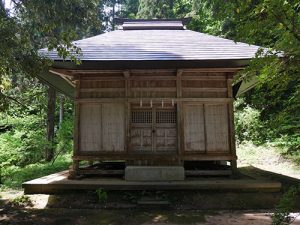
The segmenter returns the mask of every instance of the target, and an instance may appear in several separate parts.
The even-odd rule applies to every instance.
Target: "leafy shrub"
[[[43,163],[45,162],[31,164],[24,167],[14,166],[9,166],[1,168],[0,169],[1,174],[1,179],[3,186],[4,189],[8,187],[11,188],[20,188],[22,183],[26,181],[34,179],[57,172],[68,169],[71,163],[71,155],[67,154],[58,157],[54,164],[51,163],[53,162]]]
[[[290,212],[291,213],[295,210],[297,203],[297,198],[299,198],[300,194],[300,186],[297,187],[293,186],[294,187],[290,187],[288,191],[284,193],[284,194],[276,208],[274,213],[272,216],[272,225],[287,225],[292,223],[294,219],[294,218],[290,216]]]
[[[283,156],[292,160],[296,163],[299,164],[300,162],[300,133],[295,133],[297,134],[289,135],[284,135],[281,137],[274,140],[274,145],[280,147],[281,151],[281,153]]]
[[[246,105],[242,107],[244,103],[243,99],[238,99],[235,103],[235,127],[237,140],[240,142],[246,141],[250,141],[258,142],[262,140],[262,137],[261,130],[263,126],[262,122],[260,120],[260,112],[256,109],[255,109],[248,105]]]
[[[24,166],[29,164],[38,162],[42,160],[45,147],[49,145],[45,138],[45,132],[43,120],[41,120],[38,116],[34,115],[24,117],[20,118],[9,118],[6,123],[12,124],[13,129],[7,132],[0,134],[0,167],[11,166]]]
[[[20,195],[22,196],[19,196],[11,200],[12,205],[15,207],[22,207],[33,206],[33,204],[30,198],[31,197],[29,197],[25,195]]]
[[[57,130],[56,135],[55,142],[56,140],[56,151],[59,152],[70,152],[73,148],[73,119],[69,118],[66,118],[62,123],[60,128]]]
[[[4,187],[20,187],[23,182],[66,169],[67,169],[70,164],[71,158],[70,154],[72,147],[72,133],[73,127],[71,119],[67,119],[62,123],[61,128],[57,130],[54,145],[55,145],[57,161],[52,166],[52,163],[45,163],[44,158],[45,149],[51,144],[46,139],[46,131],[44,118],[41,118],[41,115],[27,115],[22,117],[6,117],[1,120],[3,126],[4,125],[8,124],[13,128],[3,133],[0,133],[0,183],[4,184]]]
[[[103,203],[107,202],[107,198],[108,198],[107,192],[103,189],[102,188],[98,188],[95,192],[97,196],[99,202]]]

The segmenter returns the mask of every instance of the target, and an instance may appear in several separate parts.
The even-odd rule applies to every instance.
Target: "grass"
[[[270,143],[266,143],[265,145],[261,146],[257,146],[250,142],[245,142],[237,146],[238,164],[241,168],[245,165],[251,165],[258,168],[264,170],[294,177],[300,179],[300,170],[299,166],[290,159],[286,158],[281,154],[283,150],[280,148],[275,146]]]
[[[46,163],[37,163],[28,165],[24,167],[13,166],[9,166],[1,169],[1,179],[2,183],[0,186],[2,190],[5,189],[20,189],[23,182],[34,179],[51,174],[57,172],[68,169],[69,166],[71,162],[71,156],[69,155],[65,155],[57,158],[53,165],[52,166],[52,162]]]

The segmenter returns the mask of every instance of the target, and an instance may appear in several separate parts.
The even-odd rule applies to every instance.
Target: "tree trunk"
[[[112,12],[112,29],[114,32],[115,28],[115,12],[116,0],[115,0],[111,3],[113,3]]]
[[[62,94],[60,97],[60,103],[59,118],[59,127],[60,129],[63,121],[64,113],[64,97]]]
[[[46,161],[50,161],[53,159],[54,155],[54,149],[53,144],[52,146],[54,140],[54,136],[55,120],[54,122],[55,116],[55,108],[56,96],[56,92],[54,88],[53,87],[49,87],[48,92],[48,98],[47,117],[47,139],[51,144],[46,150],[46,154],[45,157]]]

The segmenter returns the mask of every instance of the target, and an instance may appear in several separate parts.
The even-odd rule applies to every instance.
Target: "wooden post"
[[[80,76],[75,82],[75,103],[74,105],[75,109],[74,128],[74,142],[73,157],[78,155],[79,150],[79,141],[80,133],[79,135],[80,113],[80,104],[78,101],[79,98],[80,100]],[[79,160],[74,160],[73,158],[73,163],[71,168],[69,172],[69,179],[76,179],[78,175],[79,169]]]
[[[128,99],[130,96],[130,71],[128,70],[124,70],[123,73],[125,80],[125,97],[126,97],[124,102],[125,102],[125,138],[125,150],[128,154],[129,151],[130,139],[130,119],[130,102],[129,104]]]
[[[236,151],[235,138],[234,119],[233,100],[232,86],[233,78],[233,74],[231,73],[227,73],[227,82],[228,96],[231,100],[228,104],[229,122],[229,126],[230,144],[231,154],[236,157]],[[237,161],[236,159],[230,161],[232,173],[235,178],[238,174],[237,165]]]
[[[177,136],[178,142],[177,140],[178,156],[179,156],[178,159],[180,165],[184,164],[183,163],[181,155],[183,154],[183,148],[184,150],[183,143],[183,133],[182,114],[182,103],[180,102],[176,102],[177,110]],[[176,80],[176,94],[177,100],[182,98],[182,75],[183,71],[184,70],[180,69],[178,71],[177,69]]]

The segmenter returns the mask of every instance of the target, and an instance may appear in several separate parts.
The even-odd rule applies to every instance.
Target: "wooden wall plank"
[[[123,103],[105,103],[103,104],[102,105],[102,140],[103,138],[102,145],[102,149],[105,151],[124,151],[125,149],[125,107]]]
[[[80,107],[80,150],[81,152],[88,151],[99,151],[101,148],[102,143],[101,139],[102,135],[101,126],[101,105],[99,104],[81,104]]]
[[[218,152],[229,152],[229,148],[228,119],[228,105],[226,104],[205,104],[205,123],[207,135],[207,153]]]
[[[184,105],[183,113],[184,127],[184,147],[185,151],[205,152],[205,142],[204,125],[203,106],[202,104],[198,104],[196,105]]]

